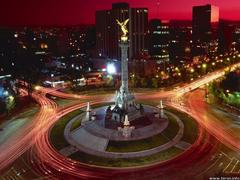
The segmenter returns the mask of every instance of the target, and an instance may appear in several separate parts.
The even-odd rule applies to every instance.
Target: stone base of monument
[[[119,158],[142,157],[147,156],[156,153],[172,146],[179,142],[182,137],[183,131],[183,124],[177,119],[180,128],[178,133],[175,137],[164,144],[148,150],[131,153],[112,152],[107,150],[109,142],[118,142],[121,144],[122,142],[131,143],[136,143],[136,141],[143,141],[147,139],[150,139],[155,136],[160,136],[165,139],[165,137],[161,135],[169,125],[169,122],[167,118],[160,118],[160,116],[156,117],[156,112],[159,112],[159,109],[153,106],[143,105],[144,112],[139,117],[133,116],[129,120],[127,124],[125,119],[125,123],[118,122],[111,119],[107,119],[107,109],[115,106],[113,105],[110,106],[104,106],[91,110],[95,115],[95,120],[85,122],[82,126],[72,131],[67,132],[68,128],[66,128],[65,137],[69,144],[79,149],[79,151],[92,155],[110,158]],[[169,115],[174,118],[174,115]],[[170,112],[165,112],[168,114]]]
[[[85,116],[86,112],[79,115],[72,119],[70,119],[66,126],[62,129],[64,132],[64,138],[68,144],[66,144],[63,148],[61,139],[58,140],[52,139],[53,146],[57,147],[61,154],[69,158],[82,163],[91,164],[102,166],[121,167],[125,167],[155,163],[157,161],[160,163],[174,157],[190,147],[192,142],[185,139],[186,137],[184,125],[180,118],[175,113],[168,110],[163,110],[166,118],[160,118],[159,113],[159,109],[153,106],[143,105],[144,109],[144,114],[140,117],[131,119],[128,124],[125,117],[125,123],[121,123],[111,120],[107,120],[106,113],[108,106],[94,107],[91,113],[95,115],[95,119],[86,122],[80,126],[75,127],[76,123],[79,124]],[[192,132],[190,134],[192,140]],[[61,147],[58,148],[60,143]],[[53,130],[54,133],[57,130]],[[173,152],[170,155],[169,152]]]
[[[113,120],[108,116],[106,112],[109,107],[109,106],[105,106],[98,108],[92,110],[92,113],[96,114],[95,115],[95,120],[89,121],[84,123],[82,127],[87,131],[90,133],[100,137],[105,138],[109,140],[123,141],[144,139],[155,135],[159,133],[164,130],[167,126],[168,124],[168,120],[166,119],[162,119],[158,117],[155,117],[155,113],[158,109],[156,107],[144,105],[144,111],[142,114],[138,111],[134,111],[134,112],[128,114],[128,119],[130,123],[130,126],[134,126],[134,130],[133,127],[131,131],[131,136],[127,137],[123,137],[122,133],[123,132],[118,130],[120,126],[123,130],[124,126],[123,124],[124,123]],[[114,105],[111,105],[110,107],[114,108]]]
[[[123,122],[125,114],[128,114],[129,116],[135,114],[137,114],[139,110],[135,102],[135,97],[128,91],[125,92],[124,90],[120,89],[120,91],[116,91],[115,100],[115,105],[108,109],[108,113],[110,113],[112,114],[111,119],[116,121],[119,122]]]

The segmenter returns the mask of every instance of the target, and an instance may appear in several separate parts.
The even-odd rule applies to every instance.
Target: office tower
[[[151,58],[156,60],[158,64],[161,64],[165,62],[169,62],[169,27],[168,23],[165,22],[158,19],[154,19],[149,22],[149,53],[151,57]]]
[[[239,52],[240,48],[240,27],[236,27],[235,31],[234,29],[233,38],[233,48],[234,50],[238,50]]]
[[[232,23],[230,21],[226,21],[222,20],[219,23],[218,33],[218,37],[219,41],[218,48],[219,53],[224,54],[222,53],[229,52],[231,50],[234,40],[233,41],[233,36],[236,29],[236,26]]]
[[[183,27],[171,27],[170,30],[170,35],[169,50],[169,54],[171,63],[178,65],[183,64],[189,61],[191,57],[191,27],[187,26]]]
[[[130,34],[130,48],[129,55],[130,59],[132,58],[136,58],[146,51],[147,49],[147,36],[148,18],[148,9],[144,8],[131,8],[130,11],[130,24],[129,28]]]
[[[128,18],[130,19],[128,26],[129,32],[129,45],[130,43],[129,52],[129,59],[135,58],[139,56],[143,52],[147,49],[146,46],[146,39],[145,39],[147,31],[148,17],[148,8],[130,8],[128,3],[114,3],[111,10],[102,10],[96,12],[96,20],[97,50],[98,56],[110,58],[120,60],[120,49],[118,45],[121,32],[119,27],[116,22],[116,19],[123,21]]]
[[[206,53],[206,50],[207,52],[209,47],[208,47],[210,42],[216,40],[216,32],[217,26],[219,19],[219,9],[218,7],[207,4],[208,5],[201,6],[197,6],[193,7],[192,20],[192,31],[193,47],[193,51],[195,55],[200,55],[198,54]]]

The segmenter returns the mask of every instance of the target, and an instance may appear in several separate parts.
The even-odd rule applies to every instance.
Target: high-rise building
[[[135,58],[139,56],[139,55],[147,50],[147,36],[148,18],[148,9],[144,8],[130,8],[130,24],[129,28],[130,36],[130,46],[129,57],[131,58]]]
[[[116,20],[123,21],[128,18],[130,19],[128,24],[129,34],[129,45],[130,43],[129,60],[136,57],[147,49],[146,46],[146,38],[148,19],[148,8],[130,8],[128,3],[114,3],[111,10],[102,10],[96,12],[96,20],[97,50],[98,56],[101,56],[120,60],[120,54],[119,41],[121,33],[120,27],[117,25]]]
[[[111,14],[112,14],[110,10],[109,11],[105,10],[107,11],[97,11],[96,14],[96,41],[97,55],[101,57],[114,57],[114,55],[118,54],[115,52],[118,48],[116,50],[117,45],[116,45],[113,47],[111,46],[113,41],[112,19]]]
[[[219,9],[218,7],[207,4],[208,5],[200,6],[195,6],[193,7],[192,20],[192,31],[193,47],[193,51],[195,54],[199,54],[204,53],[208,50],[208,45],[211,41],[216,39],[216,32],[217,26],[219,19]]]
[[[240,27],[236,27],[236,28],[233,34],[233,43],[232,41],[233,46],[233,50],[238,50],[239,52],[240,48]]]
[[[183,64],[189,61],[191,57],[191,27],[187,27],[189,26],[185,27],[171,27],[170,30],[170,36],[169,51],[170,59],[171,63],[178,65]]]
[[[233,39],[235,30],[236,30],[236,26],[231,22],[229,21],[225,21],[221,20],[219,24],[218,33],[218,40],[219,38],[218,49],[219,53],[224,54],[222,53],[230,52],[231,49],[234,41]]]
[[[155,59],[159,65],[160,64],[165,62],[169,62],[169,33],[170,35],[169,27],[168,23],[160,20],[158,19],[154,19],[149,22],[149,53],[152,59]]]

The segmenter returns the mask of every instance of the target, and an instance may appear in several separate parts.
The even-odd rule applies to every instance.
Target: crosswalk
[[[12,167],[10,170],[3,175],[1,175],[0,180],[24,180],[24,179],[21,175],[27,171],[23,169],[19,170],[16,170],[16,169]]]
[[[237,157],[232,157],[222,152],[219,152],[219,153],[215,155],[212,157],[210,162],[211,162],[206,168],[205,170],[198,175],[198,177],[205,176],[209,176],[209,177],[213,175],[220,174],[218,173],[226,175],[231,174],[240,174],[240,159],[236,158]]]
[[[231,159],[231,160],[224,169],[223,172],[227,174],[230,173],[240,173],[240,161],[238,159],[234,158]]]

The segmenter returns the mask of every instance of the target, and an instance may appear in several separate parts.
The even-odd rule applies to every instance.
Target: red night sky
[[[120,2],[122,1],[116,0],[6,0],[1,2],[0,9],[0,25],[66,25],[89,24],[93,24],[95,21],[95,10],[110,9],[113,2]],[[145,7],[149,8],[149,18],[158,18],[166,20],[175,19],[191,19],[192,6],[197,5],[203,5],[209,3],[218,6],[220,9],[220,18],[224,19],[233,20],[240,20],[240,0],[159,0],[159,9],[157,6],[157,0],[127,0],[121,2],[126,2],[130,3],[130,7]]]

